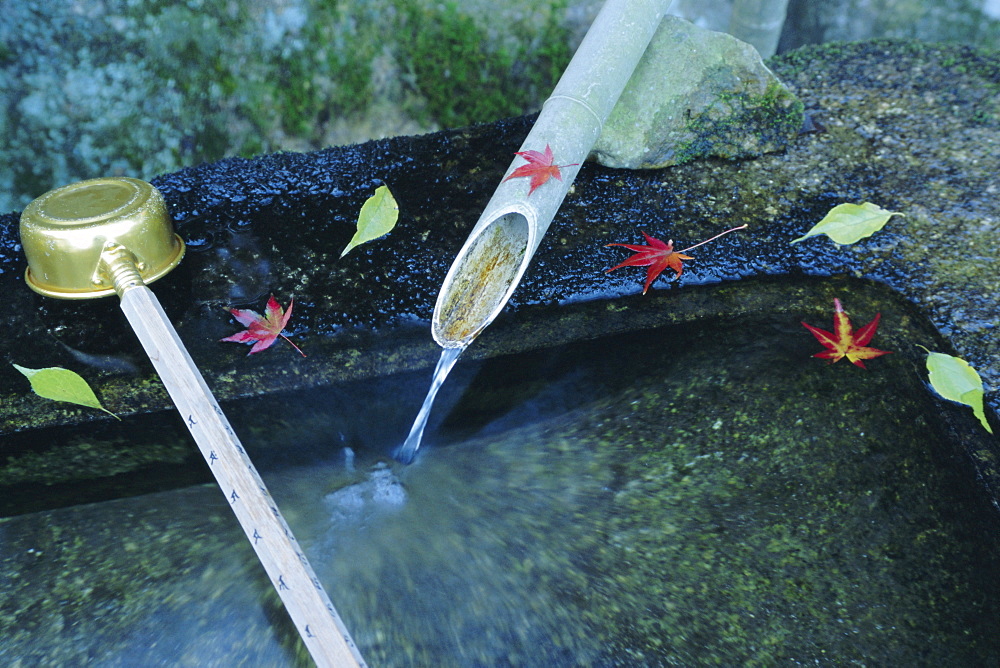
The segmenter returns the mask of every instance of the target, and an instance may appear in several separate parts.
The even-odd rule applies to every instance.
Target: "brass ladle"
[[[64,299],[87,299],[118,294],[125,314],[197,444],[313,658],[318,666],[365,666],[360,653],[228,421],[155,296],[146,285],[171,271],[184,256],[184,242],[174,233],[162,195],[149,183],[130,178],[101,178],[76,183],[50,191],[30,203],[21,215],[20,236],[27,260],[26,281],[33,290],[45,296]]]

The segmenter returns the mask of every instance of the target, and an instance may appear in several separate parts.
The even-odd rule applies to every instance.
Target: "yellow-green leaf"
[[[13,366],[28,379],[34,392],[40,396],[47,399],[72,403],[101,410],[117,418],[118,417],[103,407],[88,384],[81,376],[70,370],[58,367],[53,367],[38,369],[31,369],[14,364]]]
[[[935,391],[943,398],[970,406],[977,417],[988,432],[993,433],[984,413],[984,392],[981,378],[975,369],[963,359],[942,353],[929,352],[926,363],[930,382]]]
[[[886,210],[872,203],[866,202],[860,205],[850,204],[841,204],[835,207],[818,223],[803,236],[790,242],[796,243],[809,237],[821,234],[825,234],[832,239],[835,243],[843,245],[852,244],[882,229],[892,216],[905,214]]]
[[[398,216],[398,205],[387,186],[383,186],[377,188],[373,196],[368,199],[361,208],[357,225],[357,231],[343,252],[341,258],[356,246],[378,238],[390,232],[395,226]]]

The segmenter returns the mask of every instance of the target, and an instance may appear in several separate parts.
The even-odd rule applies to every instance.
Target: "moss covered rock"
[[[593,156],[603,165],[619,168],[660,168],[706,157],[739,158],[786,148],[803,125],[803,105],[789,89],[766,67],[753,47],[726,34],[702,29],[684,20],[669,16],[664,20],[609,118],[594,149]]]

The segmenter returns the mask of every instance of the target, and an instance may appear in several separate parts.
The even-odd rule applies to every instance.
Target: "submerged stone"
[[[602,165],[618,168],[660,168],[707,157],[736,158],[749,157],[786,148],[803,126],[803,105],[763,62],[754,47],[727,34],[703,29],[676,17],[666,16],[605,125],[593,151],[593,157]]]
[[[469,363],[448,388],[432,444],[414,467],[386,463],[382,445],[407,426],[406,406],[426,391],[426,373],[400,374],[388,380],[316,389],[239,404],[230,416],[367,661],[374,666],[700,666],[813,665],[996,665],[1000,636],[993,632],[1000,609],[1000,536],[990,530],[991,510],[952,459],[962,449],[949,432],[958,411],[939,413],[919,378],[911,373],[913,342],[935,339],[933,326],[899,295],[869,281],[753,281],[756,314],[722,320],[712,314],[740,296],[734,284],[684,291],[710,319]],[[296,665],[295,634],[231,514],[229,497],[211,486],[193,487],[0,520],[0,594],[4,665]],[[854,314],[882,310],[885,321],[909,325],[876,335],[899,351],[868,371],[804,359],[819,346],[797,323],[802,313],[819,313],[848,288]],[[669,319],[672,294],[615,300],[614,320],[634,324],[649,315]],[[607,305],[592,301],[584,310],[595,323]],[[148,447],[126,426],[136,449]]]

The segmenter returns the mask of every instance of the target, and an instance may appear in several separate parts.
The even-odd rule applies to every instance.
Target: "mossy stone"
[[[660,168],[706,157],[739,158],[785,149],[803,125],[803,104],[765,65],[753,47],[726,34],[702,29],[682,19],[668,16],[663,21],[605,125],[592,155],[602,165],[619,168]]]

